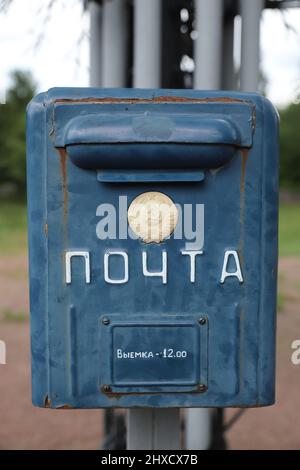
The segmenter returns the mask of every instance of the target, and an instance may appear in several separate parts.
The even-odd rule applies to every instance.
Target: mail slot
[[[278,116],[271,103],[258,94],[179,90],[90,89],[57,89],[36,96],[28,107],[27,128],[28,218],[29,234],[32,385],[34,405],[55,408],[159,407],[199,407],[264,406],[274,403],[278,197]]]

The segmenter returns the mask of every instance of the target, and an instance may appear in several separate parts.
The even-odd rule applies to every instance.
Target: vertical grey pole
[[[194,88],[199,89],[220,89],[222,84],[222,45],[223,23],[223,0],[195,0],[195,12],[196,28],[198,35],[195,44],[195,52],[194,57],[195,63],[194,84]],[[194,450],[198,449],[203,450],[209,448],[211,437],[211,430],[212,414],[210,409],[204,408],[187,409],[185,413],[186,419],[186,429],[185,444],[187,449]]]
[[[102,43],[101,39],[102,21],[102,11],[101,6],[94,1],[88,3],[90,18],[90,86],[95,87],[102,87]]]
[[[227,90],[236,90],[236,80],[234,68],[234,17],[229,17],[224,23],[223,33],[222,52],[222,89]]]
[[[161,0],[134,0],[134,87],[142,88],[156,88],[160,87],[161,81],[161,8],[162,10]]]
[[[134,0],[134,80],[133,78],[134,87],[145,88],[156,88],[161,87],[161,0]],[[132,450],[147,450],[180,449],[180,410],[172,408],[166,409],[148,409],[139,408],[128,410],[127,417],[127,449]]]
[[[201,408],[193,409],[191,408],[186,410],[186,422],[185,445],[186,450],[205,450],[209,449],[211,443],[212,429],[212,410],[208,408]]]
[[[105,0],[103,4],[102,29],[102,87],[124,87],[126,83],[127,51],[127,29],[126,6],[125,0]]]
[[[260,21],[264,3],[264,0],[240,0],[240,9],[242,20],[242,33],[241,56],[240,87],[242,91],[257,91],[259,82],[260,47]]]
[[[140,409],[132,409],[128,412],[127,423],[127,450],[176,450],[180,449],[180,410],[172,408],[168,409]]]
[[[222,28],[223,6],[223,0],[195,0],[195,10],[196,28],[198,36],[195,42],[195,52],[194,57],[195,61],[194,88],[201,89],[219,89],[221,86],[221,70],[222,62],[221,58],[222,44]]]

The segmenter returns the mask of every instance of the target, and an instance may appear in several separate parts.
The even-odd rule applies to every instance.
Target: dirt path
[[[0,367],[0,449],[98,449],[101,443],[101,411],[87,410],[57,410],[37,409],[32,406],[30,400],[30,385],[29,326],[26,316],[28,312],[27,279],[27,265],[26,256],[13,259],[0,259],[0,339],[7,342],[7,364]],[[263,409],[250,409],[244,414],[228,433],[229,447],[233,449],[300,449],[300,366],[293,366],[290,360],[292,340],[300,339],[300,259],[291,259],[285,258],[280,261],[280,288],[283,310],[278,315],[277,405]],[[17,320],[12,321],[13,312],[21,312]],[[227,409],[226,416],[230,417],[236,411]],[[1,316],[4,310],[9,311],[12,315]]]
[[[300,449],[300,365],[296,366],[291,363],[291,343],[296,339],[300,339],[300,259],[285,258],[280,260],[279,269],[279,289],[281,301],[283,305],[282,311],[278,313],[277,336],[277,397],[276,404],[272,407],[256,409],[248,409],[228,434],[230,448],[235,449]],[[227,417],[232,416],[234,410],[226,410]]]
[[[9,258],[0,258],[0,339],[5,341],[7,346],[7,364],[0,367],[0,449],[99,449],[101,444],[101,429],[102,425],[101,410],[51,410],[34,408],[31,403],[30,374],[30,357],[29,342],[30,334],[28,316],[27,257]],[[16,312],[16,320],[13,319]]]

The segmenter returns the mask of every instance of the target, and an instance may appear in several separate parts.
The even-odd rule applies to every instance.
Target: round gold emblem
[[[178,209],[172,200],[166,195],[160,192],[153,192],[155,191],[142,193],[133,200],[128,209],[128,223],[133,232],[146,243],[154,242],[159,243],[171,235],[175,228],[178,220]]]

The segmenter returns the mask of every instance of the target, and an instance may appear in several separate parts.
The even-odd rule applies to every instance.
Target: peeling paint
[[[38,351],[33,356],[33,400],[36,405],[53,409],[129,407],[184,407],[219,406],[242,407],[267,405],[274,403],[274,367],[275,279],[270,274],[276,264],[276,186],[277,171],[276,127],[274,110],[257,95],[224,92],[178,91],[75,90],[63,89],[52,91],[35,100],[28,119],[28,171],[30,186],[30,211],[42,215],[29,219],[31,282],[31,310],[33,351]],[[102,268],[92,267],[92,283],[85,282],[83,262],[73,264],[73,284],[66,283],[66,250],[87,249],[95,261],[111,248],[129,250],[132,257],[144,247],[127,241],[100,243],[95,235],[95,226],[98,222],[96,204],[102,202],[115,202],[124,191],[130,202],[136,197],[142,182],[111,185],[96,179],[99,152],[104,140],[97,130],[103,124],[103,136],[109,139],[105,126],[112,127],[112,139],[118,146],[106,146],[103,166],[117,167],[112,160],[121,147],[126,130],[132,142],[170,138],[169,108],[172,123],[173,110],[178,118],[178,135],[192,155],[193,142],[184,130],[191,129],[196,116],[218,121],[223,118],[233,126],[232,139],[219,139],[216,131],[216,145],[225,146],[232,141],[232,161],[224,167],[212,168],[207,148],[202,149],[207,162],[208,184],[160,182],[157,188],[165,189],[178,204],[197,201],[207,205],[205,226],[217,230],[208,234],[210,250],[205,254],[209,275],[199,278],[199,289],[186,287],[182,282],[185,271],[173,269],[167,286],[163,288],[139,274],[141,266],[134,262],[130,271],[130,281],[123,287],[111,287],[102,282]],[[192,329],[179,330],[175,337],[184,338],[178,351],[197,351],[197,361],[183,366],[183,374],[178,374],[178,361],[173,362],[174,374],[157,360],[157,375],[149,377],[149,362],[114,361],[116,347],[125,347],[133,340],[131,350],[140,351],[144,348],[143,333],[149,342],[149,349],[160,351],[161,345],[173,346],[173,336],[151,328],[159,325],[166,312],[166,326],[197,325],[201,316],[193,311],[199,300],[216,334],[200,333],[191,333],[191,342],[187,339]],[[245,284],[229,279],[228,285],[215,287],[211,281],[220,276],[220,267],[213,273],[213,262],[225,247],[238,251]],[[146,146],[141,147],[142,167],[149,161],[149,173],[153,167],[152,152]],[[153,260],[154,274],[160,266],[160,251],[149,245],[147,249]],[[174,238],[171,243],[163,246],[170,254],[179,252],[183,242]],[[82,164],[91,167],[89,171],[76,168],[75,160],[82,150]],[[217,125],[201,130],[201,136],[211,135]],[[144,125],[144,116],[149,108],[152,115],[149,125]],[[99,318],[109,318],[110,326],[99,327]],[[87,143],[76,156],[74,145],[81,145],[81,139]],[[155,118],[162,115],[165,129],[160,129]],[[139,338],[132,324],[148,328],[141,331]],[[133,149],[124,146],[124,156],[129,159]],[[160,148],[158,144],[158,162],[164,169]],[[116,265],[115,278],[119,278],[122,268]],[[170,377],[179,381],[168,387]],[[220,311],[226,320],[219,325]],[[135,156],[132,166],[139,163],[139,156]],[[82,214],[86,214],[85,227],[81,222]],[[79,339],[86,347],[83,355]],[[120,325],[120,330],[114,329],[114,324]],[[270,171],[272,178],[264,177]],[[214,158],[214,148],[209,147]],[[112,116],[111,123],[105,116]],[[120,123],[117,114],[124,119]],[[139,122],[132,121],[138,116]]]
[[[54,407],[57,409],[73,409],[73,406],[69,404],[63,404],[65,405],[61,405]]]
[[[252,122],[252,128],[254,132],[256,125],[256,107],[257,106],[253,105],[251,118]]]
[[[241,264],[243,264],[244,252],[243,254],[244,248],[244,226],[245,204],[245,186],[246,170],[247,162],[249,154],[249,150],[244,148],[245,149],[241,149],[241,156],[242,160],[241,167],[240,192],[240,239],[239,246],[240,258]]]
[[[51,401],[48,395],[46,395],[44,401],[44,407],[46,408],[50,408],[51,406]]]
[[[63,229],[64,243],[66,247],[67,245],[68,238],[67,234],[67,230],[68,208],[68,201],[69,197],[67,183],[68,185],[67,176],[67,156],[68,158],[67,152],[65,148],[59,148],[56,150],[58,150],[60,157],[60,165],[62,182],[63,204]]]
[[[252,101],[235,98],[227,97],[196,98],[183,97],[173,96],[155,96],[151,98],[116,98],[112,97],[98,98],[88,97],[90,98],[68,99],[56,99],[54,103],[59,104],[66,103],[64,104],[83,103],[104,103],[110,104],[117,103],[121,104],[154,103],[189,103],[193,104],[202,103],[243,103],[253,105]]]
[[[154,391],[140,392],[136,391],[132,392],[117,392],[111,391],[113,392],[101,392],[103,393],[109,398],[119,399],[123,396],[140,396],[142,395],[147,396],[152,395],[150,396],[157,395],[161,395],[162,391]],[[169,395],[174,396],[174,394],[187,394],[185,393],[194,394],[201,394],[203,393],[199,388],[187,391],[186,390],[173,392],[171,391],[167,392],[163,392],[164,395]]]
[[[64,219],[66,219],[68,210],[68,200],[67,179],[67,169],[66,165],[67,159],[67,154],[66,149],[62,148],[58,149],[60,156],[60,161],[62,180],[63,199],[64,207]]]
[[[245,189],[245,182],[246,168],[249,152],[249,150],[247,149],[241,149],[242,164],[241,179],[240,188],[241,194],[244,193]]]

